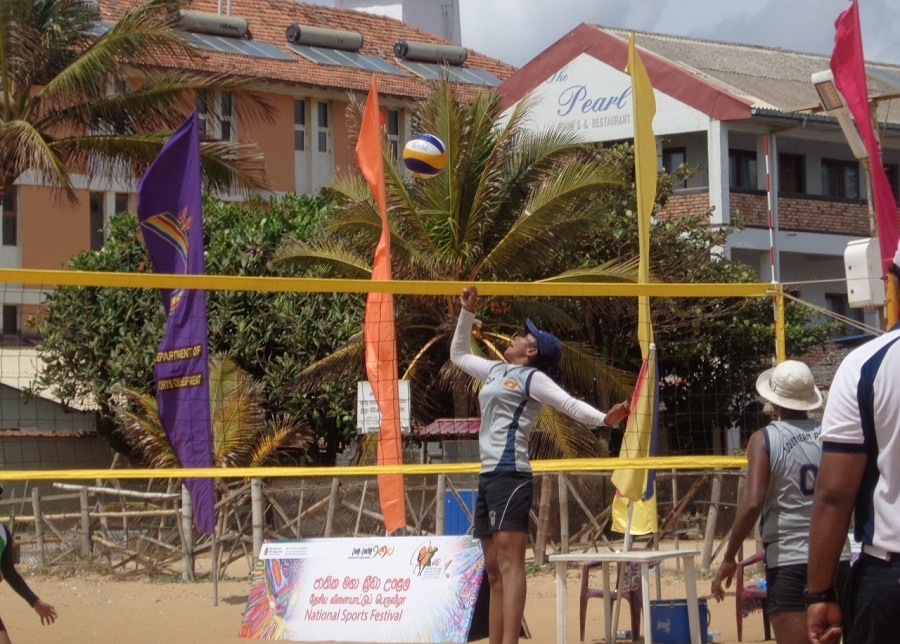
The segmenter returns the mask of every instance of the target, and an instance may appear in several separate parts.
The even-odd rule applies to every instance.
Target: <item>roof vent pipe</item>
[[[176,15],[177,20],[175,27],[183,31],[236,38],[243,38],[249,34],[249,26],[247,20],[243,18],[189,10],[180,10]]]
[[[286,41],[292,44],[321,47],[349,51],[358,51],[363,46],[363,36],[357,32],[324,28],[296,24],[292,24],[286,28]]]
[[[405,60],[456,65],[462,65],[467,59],[467,50],[463,47],[405,40],[396,42],[394,46],[394,52],[397,59]]]

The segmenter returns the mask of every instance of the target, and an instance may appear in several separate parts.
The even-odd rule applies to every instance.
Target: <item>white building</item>
[[[861,318],[863,309],[849,309],[843,255],[848,242],[871,236],[864,170],[850,149],[836,119],[819,113],[819,97],[811,82],[811,74],[830,68],[828,56],[649,33],[636,33],[636,43],[654,89],[657,110],[653,125],[657,141],[660,167],[671,171],[686,162],[697,172],[678,187],[664,214],[711,211],[710,225],[729,225],[745,217],[745,228],[729,237],[726,254],[757,269],[761,281],[778,281],[809,303]],[[534,128],[559,127],[577,131],[589,142],[614,142],[633,138],[631,80],[626,71],[628,32],[581,23],[499,85],[507,109],[530,95]],[[900,112],[889,109],[892,96],[900,96],[899,66],[868,64],[870,96],[878,99],[879,130],[886,169],[896,197],[900,165]],[[869,309],[865,322],[879,325],[877,312]]]

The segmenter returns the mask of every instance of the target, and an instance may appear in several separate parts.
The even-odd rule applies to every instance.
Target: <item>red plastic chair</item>
[[[623,584],[630,587],[621,593],[621,597],[629,603],[629,609],[631,617],[631,631],[633,642],[639,638],[641,621],[642,605],[642,582],[640,574],[640,563],[627,563],[623,576]],[[589,586],[589,580],[590,570],[601,565],[601,562],[591,562],[582,566],[580,601],[580,641],[584,641],[587,601],[591,598],[602,598],[604,594],[602,588],[594,588]],[[613,603],[618,600],[620,595],[617,588],[610,592],[610,599]],[[651,562],[650,567],[656,566],[659,562]],[[616,576],[611,578],[618,579],[618,571],[615,571]],[[624,583],[635,578],[636,582]]]
[[[744,568],[763,561],[765,557],[765,552],[761,551],[737,563],[735,586],[737,637],[738,641],[742,642],[743,610],[744,602],[748,600],[756,600],[761,603],[763,615],[765,640],[771,640],[769,617],[766,613],[767,593],[766,589],[744,585]]]

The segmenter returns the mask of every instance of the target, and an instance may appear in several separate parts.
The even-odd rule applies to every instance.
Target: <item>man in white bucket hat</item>
[[[853,350],[840,364],[832,384],[822,426],[823,457],[817,482],[811,527],[807,600],[809,637],[816,644],[842,641],[847,644],[896,643],[900,637],[900,466],[900,323],[889,331]],[[852,514],[854,518],[856,539],[862,542],[862,553],[853,566],[843,605],[838,601],[832,583],[836,560],[838,535],[847,532]],[[900,275],[900,252],[899,248],[890,272]]]
[[[719,602],[724,598],[723,580],[728,588],[736,571],[736,557],[757,519],[761,517],[759,533],[764,546],[767,590],[766,611],[779,644],[807,642],[806,607],[803,595],[807,574],[808,537],[816,475],[822,452],[819,437],[819,421],[809,418],[808,413],[822,406],[823,398],[807,365],[797,360],[786,360],[775,367],[764,371],[757,377],[756,388],[760,396],[771,405],[773,414],[777,419],[752,434],[747,449],[747,480],[739,502],[726,550],[712,585],[712,593]],[[847,576],[850,556],[849,543],[845,543],[844,558],[847,562],[841,571]]]

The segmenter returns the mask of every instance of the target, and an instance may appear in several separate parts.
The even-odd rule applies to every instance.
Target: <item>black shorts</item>
[[[807,578],[807,564],[793,564],[766,569],[766,582],[767,590],[766,613],[770,615],[774,613],[801,611],[805,612],[807,608],[803,598],[803,591]]]
[[[807,608],[803,598],[803,590],[806,584],[807,576],[807,564],[795,564],[766,569],[767,600],[766,605],[766,613],[770,615],[775,613],[800,611],[805,612]],[[841,561],[839,565],[835,587],[838,589],[839,595],[843,595],[843,590],[849,571],[849,562]]]
[[[498,530],[506,530],[528,532],[529,514],[532,505],[533,489],[533,478],[531,473],[510,472],[512,473],[483,473],[479,476],[478,491],[474,515],[473,537],[478,538],[489,538]]]

